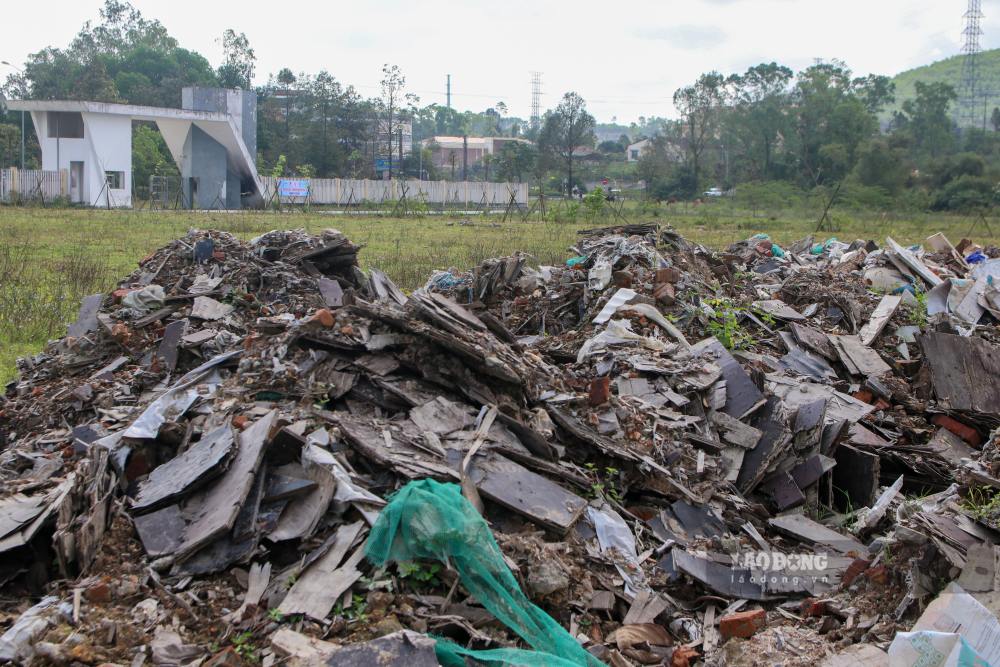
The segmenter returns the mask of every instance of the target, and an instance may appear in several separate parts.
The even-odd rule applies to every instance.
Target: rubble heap
[[[67,336],[19,363],[20,376],[0,400],[0,584],[5,592],[0,660],[20,662],[152,664],[372,664],[429,665],[501,660],[514,664],[792,664],[897,658],[921,641],[945,641],[941,617],[972,614],[996,625],[994,545],[1000,541],[1000,335],[1000,251],[932,236],[922,248],[806,239],[785,249],[760,234],[717,254],[653,224],[586,230],[563,267],[534,266],[524,253],[486,261],[469,273],[440,272],[409,296],[378,270],[360,271],[356,246],[338,232],[274,231],[245,243],[223,232],[193,231],[146,258],[112,293],[88,296]],[[997,660],[989,641],[965,637],[985,660]]]

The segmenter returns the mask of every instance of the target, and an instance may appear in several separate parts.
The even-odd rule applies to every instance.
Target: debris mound
[[[1000,259],[998,250],[932,235],[923,247],[807,238],[784,249],[761,233],[716,253],[654,223],[584,230],[562,266],[537,266],[526,253],[488,260],[467,272],[437,271],[423,288],[407,295],[379,270],[360,270],[357,246],[339,232],[273,231],[246,242],[221,232],[195,230],[150,255],[110,293],[86,297],[66,336],[18,363],[19,375],[0,400],[0,582],[4,597],[0,660],[28,663],[209,664],[396,664],[751,664],[755,655],[773,665],[907,660],[924,643],[945,655],[959,646],[996,665],[995,550],[1000,529]],[[983,633],[967,636],[941,619],[982,618]]]

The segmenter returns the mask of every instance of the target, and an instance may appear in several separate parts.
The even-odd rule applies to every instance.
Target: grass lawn
[[[540,264],[558,263],[568,257],[578,229],[613,224],[610,218],[569,222],[499,222],[500,216],[470,218],[434,216],[407,218],[384,218],[331,215],[320,212],[195,212],[127,211],[0,207],[0,382],[13,378],[15,358],[40,351],[47,340],[63,336],[66,323],[74,319],[82,296],[109,290],[151,251],[192,228],[215,228],[248,238],[272,229],[303,228],[315,232],[334,226],[365,247],[359,254],[363,265],[382,268],[405,290],[421,286],[434,268],[471,268],[483,259],[522,250],[532,254]],[[689,239],[717,249],[762,231],[780,243],[788,243],[814,232],[815,216],[750,217],[710,205],[695,209],[666,209],[657,217],[633,217],[636,222],[654,220],[673,225]],[[948,216],[900,217],[874,214],[862,216],[836,215],[837,231],[818,234],[848,240],[862,238],[882,241],[887,234],[902,243],[915,243],[940,230],[955,243],[970,231],[969,218]],[[1000,244],[1000,236],[987,234],[985,227],[976,229],[975,240],[982,244]],[[1000,224],[993,223],[994,232],[1000,232]]]

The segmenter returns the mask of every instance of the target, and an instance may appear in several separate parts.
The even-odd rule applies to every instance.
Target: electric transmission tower
[[[983,96],[984,92],[980,87],[979,56],[981,52],[982,20],[984,16],[982,10],[982,0],[969,0],[967,10],[964,16],[963,43],[962,52],[964,56],[959,106],[959,123],[971,127],[977,126],[978,98]]]
[[[540,120],[540,103],[542,91],[541,88],[541,72],[533,71],[531,80],[532,86],[531,123],[532,127],[538,127]]]

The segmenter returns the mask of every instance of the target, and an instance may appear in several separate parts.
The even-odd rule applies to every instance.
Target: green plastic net
[[[409,483],[392,496],[373,527],[366,546],[366,557],[379,567],[387,563],[425,559],[438,560],[454,568],[466,589],[491,613],[536,650],[504,649],[474,651],[437,637],[436,654],[442,665],[460,667],[468,664],[466,657],[483,665],[496,666],[507,665],[571,667],[601,667],[602,663],[590,654],[558,623],[526,597],[506,564],[487,524],[461,493],[459,486],[426,479]]]

